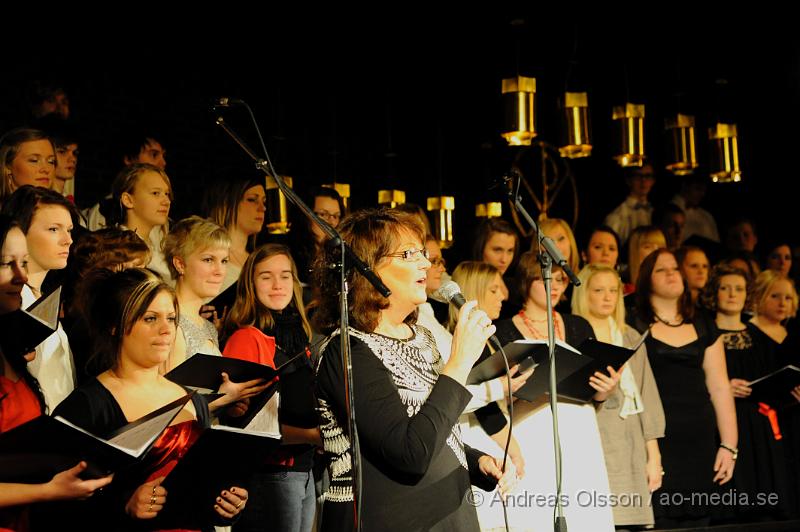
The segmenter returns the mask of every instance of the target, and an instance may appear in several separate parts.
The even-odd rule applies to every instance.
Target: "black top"
[[[67,501],[49,504],[43,512],[32,512],[32,530],[53,530],[62,529],[65,523],[73,523],[82,530],[92,531],[141,530],[151,529],[155,524],[151,521],[131,519],[125,512],[125,506],[133,491],[145,481],[141,474],[145,468],[144,462],[127,470],[117,471],[111,484],[85,501]],[[119,428],[129,423],[113,394],[95,378],[90,378],[85,384],[76,389],[60,403],[53,413],[98,436],[105,438]],[[199,393],[192,397],[199,427],[205,428],[209,426],[210,418],[207,403]]]
[[[669,517],[678,519],[697,518],[708,516],[712,509],[703,495],[716,491],[718,487],[713,482],[713,467],[719,442],[715,414],[706,383],[706,378],[703,366],[705,350],[717,340],[719,333],[715,325],[705,313],[697,313],[692,323],[698,338],[682,346],[674,346],[654,338],[652,334],[646,340],[647,353],[659,391],[666,419],[666,434],[659,442],[665,474],[659,497],[653,497],[655,518]],[[639,319],[634,319],[635,327],[640,333],[648,327]]]
[[[572,346],[577,346],[587,339],[594,337],[594,332],[589,322],[580,316],[568,314],[561,314],[562,319],[565,327],[565,341]],[[495,324],[497,328],[496,335],[503,345],[520,339],[524,339],[524,335],[518,330],[511,319],[497,321]]]
[[[747,493],[748,497],[757,498],[759,493],[778,493],[777,505],[752,506],[736,505],[730,508],[731,517],[749,520],[768,518],[786,518],[792,515],[792,498],[791,481],[782,440],[776,440],[770,420],[757,400],[749,398],[735,398],[739,434],[738,445],[739,452],[732,484],[739,493]],[[774,342],[753,324],[748,323],[744,329],[736,331],[721,330],[725,348],[728,377],[749,381],[759,378],[783,366],[774,348]]]
[[[362,479],[361,501],[363,530],[479,530],[475,510],[469,503],[470,475],[484,489],[492,489],[494,484],[478,473],[477,462],[482,453],[462,445],[458,420],[471,396],[464,387],[449,377],[439,374],[442,362],[430,332],[422,326],[412,326],[413,336],[405,341],[351,329],[352,361],[356,418],[360,443]],[[352,484],[342,368],[338,333],[334,333],[322,356],[317,375],[317,393],[321,414],[321,429],[326,452],[331,458],[331,485],[325,496],[322,530],[352,530]]]

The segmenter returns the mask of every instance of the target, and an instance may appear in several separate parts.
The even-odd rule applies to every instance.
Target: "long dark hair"
[[[19,378],[21,377],[38,398],[42,415],[47,413],[47,407],[45,399],[38,382],[36,378],[28,371],[27,362],[23,356],[16,356],[6,357],[0,350],[0,365],[4,358]],[[4,245],[7,236],[11,229],[16,228],[21,229],[20,224],[8,216],[3,213],[0,217],[0,249]],[[0,395],[0,401],[5,400],[7,395]]]
[[[642,263],[639,272],[636,288],[636,307],[638,318],[649,324],[655,320],[655,314],[650,300],[652,293],[652,275],[656,262],[661,255],[668,254],[675,258],[674,254],[666,248],[659,248],[646,257]],[[684,290],[678,301],[678,311],[685,322],[692,323],[694,316],[694,305],[692,304],[691,293],[685,278],[681,276]]]

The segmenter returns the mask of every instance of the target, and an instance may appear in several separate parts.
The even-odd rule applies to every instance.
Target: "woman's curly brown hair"
[[[744,279],[746,287],[746,297],[744,309],[746,311],[751,308],[753,292],[753,284],[748,274],[743,270],[723,263],[715,266],[710,273],[709,279],[704,288],[700,296],[700,304],[709,311],[716,313],[718,309],[718,293],[722,277],[729,275],[737,275]]]
[[[407,232],[417,237],[421,243],[425,243],[425,230],[414,215],[392,209],[368,209],[353,213],[345,218],[337,229],[352,251],[373,270],[386,255],[393,252],[402,233]],[[336,246],[327,245],[316,261],[313,275],[318,292],[316,298],[318,302],[313,319],[314,327],[327,334],[333,331],[338,325],[339,315],[340,274],[338,268],[332,267],[340,262],[340,249]],[[361,331],[372,332],[377,327],[381,311],[389,307],[389,301],[372,286],[367,279],[348,265],[347,280],[349,288],[348,303],[350,324]],[[416,311],[406,319],[407,324],[416,321]]]

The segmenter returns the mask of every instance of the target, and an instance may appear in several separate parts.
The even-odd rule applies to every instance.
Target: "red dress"
[[[41,415],[41,405],[37,396],[22,378],[15,382],[0,374],[0,433],[10,430]],[[6,508],[0,508],[0,532],[23,532],[29,529],[27,506],[17,506]]]
[[[148,454],[151,472],[147,475],[147,483],[159,477],[164,477],[168,475],[195,442],[202,432],[202,428],[196,420],[188,420],[168,427],[156,441]],[[176,532],[190,532],[185,529],[169,529]]]

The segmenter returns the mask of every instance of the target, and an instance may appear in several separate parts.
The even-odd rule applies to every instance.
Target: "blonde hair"
[[[454,271],[452,275],[452,279],[461,288],[461,292],[467,300],[477,300],[479,309],[483,306],[483,300],[491,282],[500,274],[497,268],[487,263],[476,261],[466,261],[459,264]],[[448,319],[447,328],[452,331],[455,327],[458,315],[458,310],[454,305],[450,305]]]
[[[191,254],[198,250],[220,247],[230,248],[231,240],[226,230],[212,221],[196,216],[192,216],[176,223],[171,229],[165,240],[164,250],[168,267],[173,279],[178,279],[179,273],[174,264],[174,258],[178,257],[185,261]]]
[[[605,273],[613,276],[617,282],[618,293],[614,311],[612,316],[620,330],[624,330],[625,326],[625,310],[623,298],[623,289],[622,282],[616,270],[606,265],[596,264],[591,264],[584,267],[578,274],[581,284],[575,287],[572,294],[571,307],[573,314],[586,318],[590,317],[589,304],[589,285],[592,279],[597,275]]]
[[[556,228],[561,228],[568,238],[570,249],[570,256],[567,260],[569,267],[574,271],[578,271],[580,259],[579,253],[574,235],[569,225],[565,220],[558,218],[548,218],[539,222],[539,227],[542,233],[546,236]],[[538,252],[538,247],[536,237],[531,241],[531,251]]]
[[[769,293],[777,282],[784,280],[788,282],[791,288],[792,307],[789,313],[788,317],[795,317],[798,309],[798,295],[794,281],[792,279],[772,270],[767,269],[761,272],[755,279],[753,291],[753,297],[754,309],[757,315],[758,315],[766,302]]]
[[[123,168],[116,177],[111,188],[114,208],[109,217],[109,223],[118,225],[127,223],[127,209],[122,203],[122,195],[126,193],[131,194],[142,175],[146,172],[153,172],[161,176],[167,186],[170,199],[174,199],[173,191],[171,182],[165,171],[153,165],[145,163],[136,163]]]
[[[52,147],[52,141],[45,132],[35,129],[21,127],[9,131],[0,137],[0,204],[19,187],[12,174],[11,165],[18,154],[22,145],[27,142],[42,140],[49,141]],[[55,148],[53,145],[53,153],[55,157]]]
[[[641,226],[634,229],[629,238],[628,245],[628,270],[631,284],[636,285],[641,265],[645,257],[641,257],[639,251],[640,246],[647,244],[654,244],[661,248],[666,248],[666,238],[662,230],[654,226]]]

